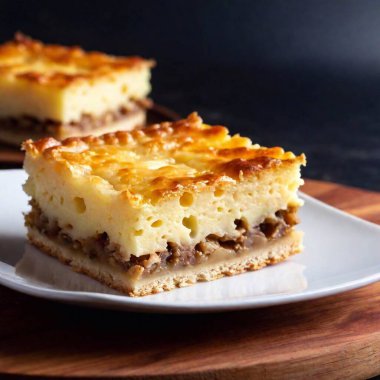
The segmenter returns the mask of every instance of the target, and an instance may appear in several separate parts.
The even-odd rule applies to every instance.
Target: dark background
[[[207,122],[227,125],[232,131],[247,135],[263,145],[279,145],[308,155],[308,166],[304,172],[304,176],[380,190],[380,1],[350,0],[308,1],[304,0],[282,1],[110,1],[2,1],[0,3],[0,41],[8,40],[18,30],[47,42],[80,45],[87,49],[99,50],[115,54],[136,54],[156,59],[158,64],[153,73],[153,98],[159,103],[172,108],[184,115],[196,109]]]

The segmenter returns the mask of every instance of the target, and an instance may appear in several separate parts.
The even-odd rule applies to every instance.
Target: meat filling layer
[[[147,100],[132,102],[127,105],[119,107],[117,110],[110,110],[99,116],[95,116],[90,114],[83,114],[80,120],[68,123],[62,123],[58,121],[50,119],[41,120],[31,116],[25,115],[20,115],[20,117],[14,117],[0,118],[0,129],[7,130],[16,131],[21,129],[55,136],[60,129],[74,128],[84,132],[94,130],[121,120],[151,106],[151,101]]]
[[[128,261],[123,258],[119,246],[111,242],[106,232],[100,233],[95,236],[84,239],[73,239],[70,235],[70,230],[73,226],[68,225],[63,228],[54,220],[49,219],[42,211],[36,202],[31,200],[32,209],[25,217],[25,223],[27,227],[33,228],[60,244],[67,246],[75,251],[82,252],[91,258],[121,267],[126,271],[138,269],[144,275],[148,275],[158,271],[173,269],[199,264],[206,261],[214,252],[222,249],[231,254],[237,254],[253,247],[264,244],[268,241],[280,238],[289,232],[292,227],[298,223],[296,207],[291,207],[286,210],[278,210],[274,217],[267,218],[254,228],[249,228],[243,220],[235,220],[238,237],[220,236],[212,234],[208,235],[205,240],[193,246],[180,246],[172,242],[168,242],[166,250],[140,256],[131,255]]]

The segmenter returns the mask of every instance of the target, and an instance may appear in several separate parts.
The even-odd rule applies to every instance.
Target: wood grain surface
[[[217,314],[195,315],[149,315],[89,309],[50,302],[34,298],[0,287],[0,374],[49,376],[102,377],[122,378],[227,379],[235,378],[280,379],[335,379],[366,378],[380,374],[380,282],[357,290],[317,300],[262,309]],[[304,187],[304,191],[324,201],[366,219],[380,223],[380,194],[309,180]]]

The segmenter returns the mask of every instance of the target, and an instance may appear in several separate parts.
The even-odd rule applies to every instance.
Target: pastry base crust
[[[73,126],[63,128],[51,136],[59,140],[62,140],[69,137],[82,137],[90,134],[95,136],[115,132],[120,130],[129,131],[145,125],[146,121],[146,109],[141,109],[139,110],[134,110],[134,112],[117,121],[101,127],[89,130],[84,130],[79,127]],[[45,133],[33,130],[22,129],[22,130],[15,128],[14,130],[2,129],[0,123],[0,142],[13,146],[20,147],[21,143],[26,140],[31,139],[35,141],[48,136]]]
[[[273,240],[254,249],[243,252],[227,260],[217,262],[213,260],[204,264],[174,270],[170,272],[160,273],[140,278],[134,276],[118,267],[96,261],[83,254],[77,252],[56,243],[34,229],[29,228],[28,237],[31,243],[47,254],[57,258],[63,263],[69,265],[77,272],[85,274],[112,288],[132,296],[144,296],[191,285],[203,281],[211,281],[226,276],[230,276],[253,270],[257,270],[269,265],[283,261],[291,255],[302,252],[302,232],[293,230],[281,238]]]

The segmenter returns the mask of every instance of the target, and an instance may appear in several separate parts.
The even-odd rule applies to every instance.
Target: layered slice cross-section
[[[186,119],[172,123],[164,123],[129,132],[118,132],[96,137],[72,138],[60,142],[52,138],[23,143],[26,151],[25,168],[29,176],[24,188],[31,198],[31,211],[26,216],[29,240],[47,254],[56,257],[73,268],[129,295],[141,296],[256,269],[281,261],[302,250],[302,233],[294,228],[298,224],[297,211],[302,204],[296,193],[301,183],[300,166],[306,163],[304,155],[297,156],[278,147],[267,148],[252,144],[249,139],[238,135],[230,136],[226,127],[205,125],[195,112]]]
[[[150,70],[154,62],[137,57],[116,57],[97,52],[87,52],[78,47],[66,47],[58,45],[48,45],[17,33],[14,40],[0,46],[0,141],[17,145],[28,138],[37,139],[48,135],[60,140],[68,137],[100,134],[121,130],[128,130],[145,124],[146,109],[151,103],[146,97],[150,90]]]

